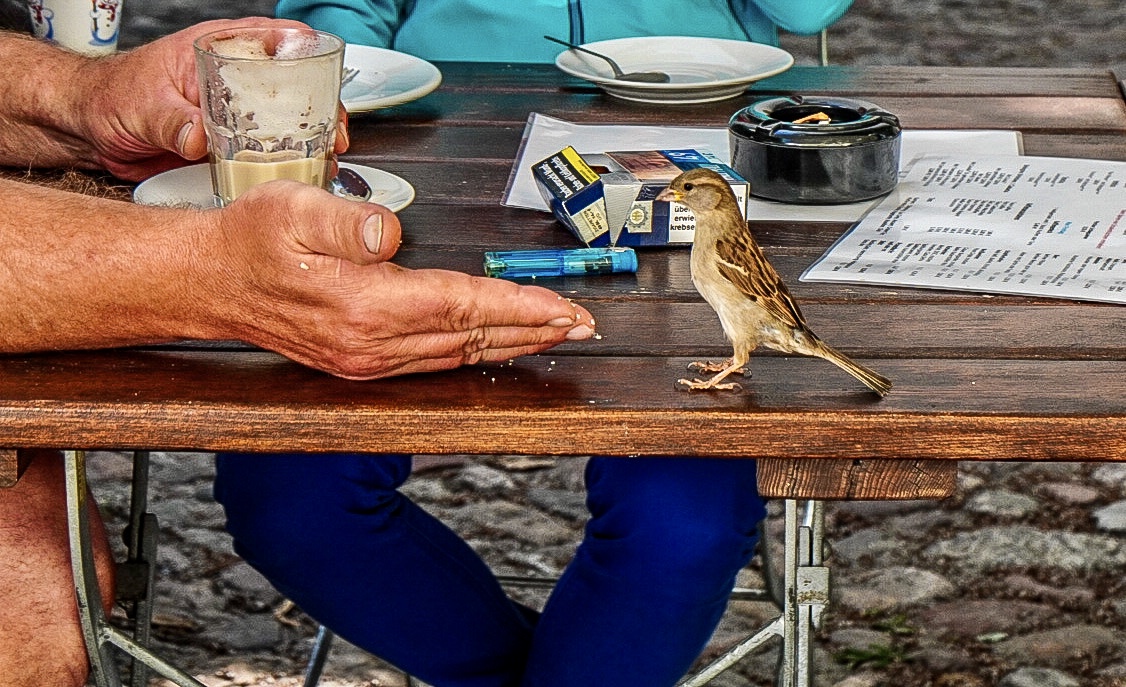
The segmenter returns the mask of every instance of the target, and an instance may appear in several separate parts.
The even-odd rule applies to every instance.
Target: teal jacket
[[[543,39],[544,34],[584,43],[629,36],[654,35],[679,35],[717,37],[778,45],[778,28],[797,34],[814,34],[833,23],[850,8],[853,0],[278,0],[276,16],[303,21],[315,27],[339,35],[348,42],[390,48],[430,60],[551,63],[562,48]]]

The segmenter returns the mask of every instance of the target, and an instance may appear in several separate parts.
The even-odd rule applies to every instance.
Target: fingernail
[[[378,214],[374,214],[367,219],[363,227],[363,238],[366,248],[372,253],[377,255],[380,251],[380,247],[383,233],[382,222],[382,216]]]
[[[548,326],[555,327],[568,327],[573,325],[575,321],[572,317],[566,316],[556,318],[548,322]]]
[[[186,143],[194,127],[193,123],[189,121],[181,127],[178,133],[176,144],[178,153],[182,156],[186,156]]]
[[[567,340],[576,341],[590,339],[594,334],[594,330],[586,325],[580,325],[570,330],[565,337]]]
[[[345,145],[346,149],[350,142],[347,128],[347,124],[345,120],[341,119],[336,123],[336,134],[338,138],[342,139]]]

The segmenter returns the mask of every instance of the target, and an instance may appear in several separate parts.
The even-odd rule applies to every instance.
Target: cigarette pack
[[[692,150],[623,151],[581,155],[569,147],[534,166],[533,173],[542,194],[557,218],[577,237],[588,246],[645,246],[690,245],[694,234],[695,221],[691,211],[681,204],[653,200],[680,172],[699,167],[708,167],[720,173],[731,185],[744,217],[749,189],[747,182],[711,152]]]
[[[571,232],[588,246],[603,246],[612,245],[601,178],[572,147],[568,147],[533,166],[533,174],[541,193],[555,215]]]

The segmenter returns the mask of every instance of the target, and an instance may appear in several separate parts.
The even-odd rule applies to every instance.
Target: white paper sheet
[[[724,160],[730,160],[728,133],[726,127],[689,127],[576,124],[533,112],[527,122],[521,147],[513,166],[503,203],[508,206],[548,211],[531,174],[531,166],[571,144],[580,154],[627,150],[694,149],[711,151]],[[913,159],[925,154],[1021,154],[1020,132],[991,130],[956,131],[909,130],[903,132],[901,143],[901,167],[906,168]],[[748,205],[748,217],[758,220],[793,221],[856,221],[878,200],[842,205],[798,205],[751,199]]]
[[[1083,159],[976,155],[927,157],[916,160],[894,193],[889,195],[801,276],[802,281],[878,284],[1055,297],[1126,304],[1126,163]]]

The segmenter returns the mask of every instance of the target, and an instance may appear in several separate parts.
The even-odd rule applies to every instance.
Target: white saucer
[[[167,171],[147,179],[136,187],[133,194],[134,202],[144,205],[185,205],[202,208],[215,206],[209,169],[207,164],[198,164]],[[396,212],[410,205],[416,195],[414,189],[407,181],[393,174],[366,166],[340,162],[339,167],[351,169],[359,173],[372,188],[372,195],[368,202],[381,204]]]
[[[391,50],[349,43],[345,48],[344,64],[346,68],[358,69],[359,73],[341,89],[341,99],[348,113],[358,113],[405,103],[421,98],[436,89],[442,81],[442,75],[434,65],[417,57]]]
[[[562,51],[556,58],[556,66],[564,72],[596,84],[609,94],[623,99],[648,103],[702,103],[726,99],[742,94],[751,83],[785,71],[793,65],[794,57],[780,48],[744,41],[696,37],[665,37],[652,36],[607,40],[582,46],[614,59],[624,72],[643,71],[662,71],[671,75],[670,83],[642,83],[616,80],[607,61],[573,50]]]

